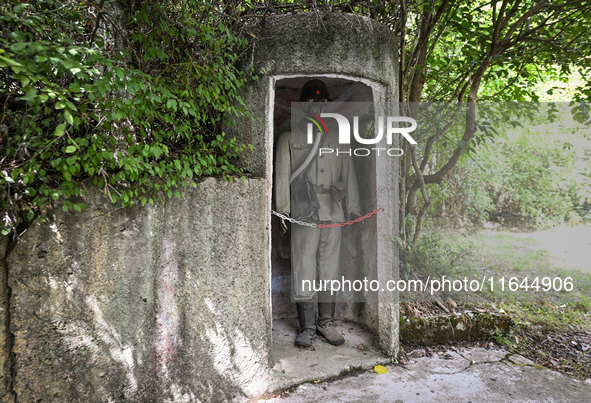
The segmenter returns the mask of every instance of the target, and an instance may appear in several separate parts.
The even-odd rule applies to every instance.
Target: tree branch
[[[422,173],[418,164],[416,156],[416,146],[411,146],[411,157],[412,163],[417,175],[418,180],[414,183],[418,182],[424,201],[424,203],[418,214],[415,229],[413,236],[412,249],[415,247],[421,231],[422,227],[422,221],[432,202],[431,198],[427,194],[426,188]],[[414,205],[416,206],[416,196]]]
[[[533,6],[512,25],[507,32],[504,37],[503,42],[506,42],[508,44],[511,42],[510,39],[514,32],[528,19],[535,14],[547,4],[547,0],[541,0]],[[510,18],[510,16],[507,17]]]
[[[103,9],[105,0],[101,0],[101,2],[99,6],[98,7],[100,11],[99,12],[97,16],[96,24],[91,35],[91,37],[89,43],[91,44],[94,42],[95,36],[99,28],[101,19],[104,13]]]
[[[493,23],[494,29],[493,36],[491,42],[491,51],[495,47],[499,40],[501,31],[504,27],[503,20],[503,16],[505,12],[507,6],[508,0],[504,0],[502,4],[501,9],[498,14],[498,16],[495,21],[493,16]]]
[[[17,101],[13,95],[2,93],[0,93],[0,103],[1,103],[7,107],[14,110],[17,109],[22,109],[26,108],[27,104],[27,102],[23,100],[19,100]]]

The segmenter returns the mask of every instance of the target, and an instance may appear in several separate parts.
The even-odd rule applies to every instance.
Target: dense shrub
[[[12,0],[0,6],[2,30],[0,41],[0,79],[2,103],[2,158],[0,162],[0,186],[2,190],[3,234],[8,233],[19,224],[44,215],[61,199],[64,210],[84,208],[83,195],[82,181],[90,178],[115,202],[120,201],[124,205],[151,203],[165,195],[171,196],[177,186],[188,184],[205,175],[230,175],[241,172],[235,163],[241,147],[225,138],[221,123],[224,116],[245,114],[238,90],[246,80],[235,67],[235,61],[246,42],[229,29],[223,17],[212,12],[211,3],[205,0],[146,2],[132,1],[108,2],[63,2],[40,0],[23,3]]]

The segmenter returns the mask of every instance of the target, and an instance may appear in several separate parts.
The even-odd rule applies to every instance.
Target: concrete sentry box
[[[270,264],[272,316],[275,321],[296,316],[294,304],[290,299],[290,237],[280,234],[276,217],[271,218],[273,188],[274,142],[281,132],[290,128],[290,104],[298,101],[302,86],[310,79],[316,78],[326,82],[332,100],[347,102],[373,102],[377,104],[395,103],[398,99],[398,51],[394,35],[388,28],[372,20],[354,15],[304,13],[272,16],[247,29],[255,38],[244,58],[243,67],[260,77],[247,85],[242,96],[256,120],[244,119],[231,132],[245,142],[255,146],[246,159],[247,168],[252,172],[267,179],[267,201],[269,209]],[[375,218],[362,228],[344,230],[341,252],[341,269],[347,273],[372,272],[381,284],[398,277],[398,250],[390,235],[395,235],[398,227],[398,158],[374,156],[356,160],[356,168],[360,190],[365,196],[362,208],[364,214],[377,207],[383,208]],[[380,348],[387,356],[396,356],[398,349],[398,296],[396,292],[382,291],[374,303],[351,302],[338,305],[337,317],[365,325],[377,334]]]

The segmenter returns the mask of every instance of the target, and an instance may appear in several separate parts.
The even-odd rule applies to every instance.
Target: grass
[[[461,302],[484,303],[488,302],[500,305],[524,305],[528,318],[532,310],[531,306],[547,304],[544,309],[539,310],[541,316],[549,306],[563,306],[560,312],[572,305],[579,304],[591,311],[591,274],[557,265],[549,251],[536,248],[537,241],[533,237],[507,231],[492,231],[488,230],[474,233],[462,234],[448,232],[438,233],[433,232],[426,234],[413,256],[403,256],[404,264],[401,277],[440,278],[444,276],[452,279],[485,280],[482,291],[474,292],[453,292],[444,294]],[[566,283],[572,283],[572,290],[568,291],[564,290]],[[563,290],[555,290],[560,284]]]
[[[510,333],[498,335],[497,342],[509,350],[524,356],[543,366],[560,371],[575,378],[584,380],[591,377],[591,350],[580,347],[591,345],[591,274],[573,268],[564,267],[549,251],[541,249],[534,235],[521,232],[484,230],[466,233],[439,230],[427,233],[413,254],[402,254],[401,278],[440,278],[444,276],[453,279],[494,279],[492,290],[488,280],[481,291],[439,293],[438,299],[445,302],[448,297],[465,306],[477,306],[508,313],[517,324]],[[569,291],[562,290],[536,291],[530,286],[537,276],[539,285],[543,278],[550,278],[558,284],[572,278],[573,289]],[[510,277],[518,279],[513,285],[524,284],[522,279],[527,278],[529,287],[514,287],[514,292],[508,289]],[[505,292],[500,289],[500,278],[505,278]],[[412,300],[413,294],[400,296]]]
[[[460,274],[471,275],[483,274],[496,279],[493,289],[487,289],[488,297],[493,301],[504,304],[522,304],[528,317],[532,316],[531,311],[539,312],[538,317],[547,316],[547,312],[550,307],[566,305],[560,311],[577,304],[591,308],[589,297],[591,293],[591,274],[578,270],[565,268],[557,265],[549,251],[535,248],[537,241],[531,237],[523,237],[508,231],[497,232],[489,231],[482,231],[470,237],[470,241],[480,253],[468,254],[465,260],[461,262],[461,267],[456,271]],[[568,291],[564,289],[567,279],[572,279],[572,289]],[[512,291],[508,280],[514,277],[517,281],[513,285]],[[503,291],[500,284],[501,278],[505,278]],[[562,284],[562,290],[555,290],[554,286],[559,289]],[[527,284],[523,281],[527,277]],[[533,310],[532,306],[539,306]],[[575,319],[576,315],[568,319]],[[524,286],[514,287],[518,284]]]

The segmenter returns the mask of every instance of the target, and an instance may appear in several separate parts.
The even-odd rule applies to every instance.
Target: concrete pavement
[[[368,371],[357,376],[343,379],[330,383],[319,382],[302,384],[285,398],[273,398],[267,401],[280,403],[297,402],[405,402],[591,402],[591,380],[584,382],[574,380],[560,373],[540,367],[523,357],[499,349],[467,348],[459,347],[427,356],[412,358],[403,366],[386,366],[389,372],[385,374],[378,374],[373,371]],[[416,350],[412,355],[420,356],[422,350]]]

